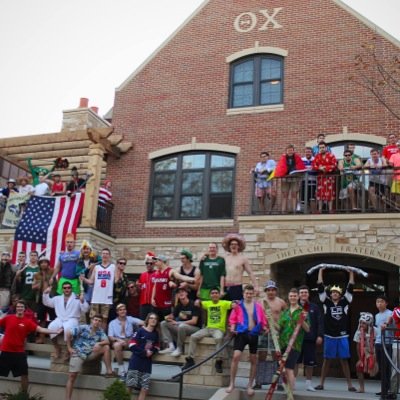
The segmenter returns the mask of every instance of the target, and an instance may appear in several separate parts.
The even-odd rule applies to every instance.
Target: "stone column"
[[[103,160],[105,150],[102,144],[94,143],[89,146],[88,174],[89,173],[93,174],[88,180],[86,185],[85,196],[82,218],[81,227],[87,227],[96,228],[96,223],[98,203],[98,195],[100,186],[102,162]]]

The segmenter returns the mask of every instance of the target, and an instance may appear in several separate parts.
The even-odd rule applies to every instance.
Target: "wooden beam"
[[[102,145],[106,153],[113,156],[117,158],[120,158],[120,153],[118,149],[114,146],[112,146],[110,142],[106,139],[104,139],[102,135],[99,133],[98,129],[89,128],[88,131],[89,138],[95,143]]]
[[[86,156],[89,151],[88,147],[83,149],[66,150],[52,151],[46,151],[40,152],[40,151],[21,154],[14,154],[13,157],[20,160],[24,160],[30,158],[38,160],[43,159],[54,160],[59,157],[67,158],[73,155],[78,156]]]
[[[60,143],[35,144],[31,144],[30,146],[20,146],[10,147],[5,150],[6,153],[10,155],[15,154],[24,154],[28,152],[47,151],[72,150],[83,148],[88,148],[92,142],[89,140],[81,141]]]

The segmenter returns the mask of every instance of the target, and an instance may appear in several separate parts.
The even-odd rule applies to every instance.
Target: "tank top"
[[[95,304],[113,304],[113,289],[114,283],[115,265],[111,263],[106,267],[100,264],[95,266],[93,272],[95,276],[93,288],[92,303]]]
[[[183,266],[181,266],[180,269],[180,274],[186,276],[194,278],[195,276],[196,267],[194,266],[192,266],[192,268],[190,272],[188,273],[185,272],[183,268]],[[190,290],[190,291],[188,294],[189,299],[194,300],[196,300],[197,296],[195,295],[197,294],[195,290]]]
[[[153,282],[155,286],[155,294],[154,298],[156,303],[157,308],[167,308],[171,307],[172,303],[172,290],[168,284],[170,279],[169,278],[171,267],[167,267],[164,271],[157,270],[153,275]]]

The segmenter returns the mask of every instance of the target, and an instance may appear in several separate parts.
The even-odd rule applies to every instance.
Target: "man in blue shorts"
[[[342,289],[338,286],[332,286],[330,289],[330,297],[327,296],[326,289],[323,282],[323,275],[324,267],[319,270],[317,285],[318,284],[319,299],[323,305],[324,317],[324,359],[322,368],[320,385],[315,387],[316,390],[324,390],[324,382],[330,367],[331,360],[338,358],[342,367],[343,372],[346,379],[349,391],[353,392],[357,391],[352,385],[348,360],[350,357],[348,323],[348,312],[349,306],[352,301],[352,295],[354,284],[354,273],[349,271],[349,279],[346,291],[342,298]]]

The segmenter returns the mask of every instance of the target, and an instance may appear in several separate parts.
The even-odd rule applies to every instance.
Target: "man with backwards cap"
[[[323,305],[324,319],[324,359],[321,374],[320,384],[314,388],[317,390],[324,390],[324,382],[329,370],[330,364],[332,359],[339,359],[346,379],[349,391],[353,392],[357,391],[352,385],[348,360],[350,357],[349,340],[348,323],[348,312],[349,306],[352,301],[352,296],[354,284],[354,271],[349,271],[349,279],[346,291],[342,297],[342,288],[335,285],[330,288],[330,297],[327,296],[326,289],[323,282],[323,272],[325,268],[320,268],[317,282],[318,286],[319,298]]]

